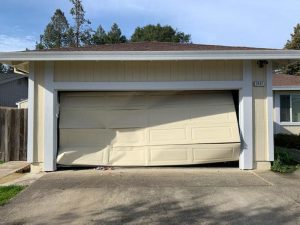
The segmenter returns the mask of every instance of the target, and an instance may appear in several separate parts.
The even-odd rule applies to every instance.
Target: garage
[[[57,163],[61,165],[101,165],[124,166],[152,166],[197,164],[238,160],[240,153],[240,138],[236,111],[231,91],[166,91],[144,92],[59,92],[60,108],[58,140],[58,150]]]

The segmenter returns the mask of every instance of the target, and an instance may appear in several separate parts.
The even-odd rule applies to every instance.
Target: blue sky
[[[100,23],[107,31],[114,22],[119,24],[124,34],[129,37],[137,26],[160,23],[163,25],[168,24],[183,32],[191,34],[193,43],[245,46],[276,48],[282,48],[296,24],[300,22],[300,15],[299,11],[300,5],[300,0],[181,0],[83,0],[87,18],[92,22],[92,27],[96,28]],[[26,48],[34,48],[35,41],[37,41],[54,12],[58,8],[62,9],[67,17],[70,23],[73,23],[69,13],[71,6],[69,0],[2,0],[0,10],[0,51],[8,51],[23,50]]]

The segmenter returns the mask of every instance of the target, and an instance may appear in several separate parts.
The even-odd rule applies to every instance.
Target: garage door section
[[[125,166],[180,165],[238,160],[240,148],[240,140],[235,109],[231,92],[67,92],[60,95],[59,153],[57,159],[57,163],[65,165],[108,165]]]

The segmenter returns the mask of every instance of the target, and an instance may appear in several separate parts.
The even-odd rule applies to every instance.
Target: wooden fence
[[[5,162],[10,161],[26,161],[27,155],[27,113],[27,109],[4,108],[0,108],[0,160]]]

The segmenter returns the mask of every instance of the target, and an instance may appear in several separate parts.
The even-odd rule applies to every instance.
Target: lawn
[[[0,164],[3,164],[4,162],[0,160]]]
[[[0,206],[4,205],[5,204],[12,198],[15,196],[25,188],[25,186],[11,185],[9,186],[4,186],[0,187]]]

